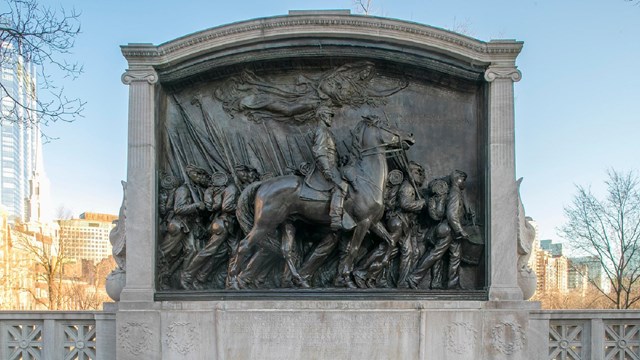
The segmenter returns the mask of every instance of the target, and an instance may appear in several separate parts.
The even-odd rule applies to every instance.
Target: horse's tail
[[[254,206],[255,194],[262,184],[262,181],[258,181],[250,184],[243,190],[238,200],[236,211],[236,216],[242,230],[244,234],[248,234],[253,227],[254,221]]]

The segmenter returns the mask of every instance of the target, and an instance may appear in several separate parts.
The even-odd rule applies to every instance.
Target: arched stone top
[[[416,23],[380,17],[319,12],[311,14],[302,13],[291,15],[255,19],[221,26],[188,35],[159,45],[145,44],[130,44],[121,47],[123,54],[128,61],[130,69],[151,66],[157,70],[161,81],[170,82],[198,74],[215,68],[247,61],[275,60],[288,58],[339,57],[360,57],[385,60],[428,68],[472,79],[482,79],[488,65],[515,67],[515,59],[523,46],[522,42],[511,40],[495,40],[484,42],[446,30]]]

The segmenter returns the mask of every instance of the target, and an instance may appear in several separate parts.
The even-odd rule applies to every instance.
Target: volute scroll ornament
[[[514,82],[520,81],[522,77],[522,73],[514,66],[510,67],[494,66],[490,66],[485,72],[484,77],[487,82],[492,82],[498,79],[509,79]]]
[[[144,70],[128,70],[121,76],[121,80],[125,85],[129,85],[135,82],[139,82],[144,81],[151,85],[158,83],[158,76],[154,69],[146,69]]]

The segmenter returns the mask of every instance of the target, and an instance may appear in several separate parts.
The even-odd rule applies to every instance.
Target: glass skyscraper
[[[31,190],[30,180],[37,172],[38,158],[41,154],[39,123],[35,112],[37,95],[35,70],[34,66],[23,58],[12,43],[1,43],[0,60],[1,75],[0,102],[0,136],[1,140],[0,153],[0,203],[6,210],[11,222],[20,221],[29,221],[31,209],[28,205]],[[39,192],[38,185],[34,190]],[[40,181],[36,180],[35,185]]]

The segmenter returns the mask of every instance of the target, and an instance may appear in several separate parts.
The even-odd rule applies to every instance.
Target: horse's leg
[[[380,242],[375,248],[367,257],[363,263],[362,261],[353,273],[354,280],[358,287],[363,288],[372,287],[373,284],[368,284],[369,280],[374,279],[382,268],[381,266],[373,267],[377,264],[381,264],[389,246],[387,242]]]
[[[389,264],[391,256],[400,237],[402,231],[399,219],[393,218],[388,222],[389,230],[380,222],[375,223],[370,227],[372,232],[383,240],[367,259],[354,273],[354,279],[359,287],[375,287],[375,281],[380,275],[380,274]]]
[[[335,285],[340,287],[358,288],[351,278],[355,260],[358,255],[362,241],[369,230],[371,223],[371,219],[366,219],[359,222],[346,249],[344,255],[341,259],[338,271],[338,275],[335,281]]]
[[[262,228],[255,226],[244,239],[239,242],[236,254],[230,261],[229,272],[227,282],[227,288],[237,290],[241,287],[238,280],[238,275],[245,265],[250,256],[255,243],[260,241],[269,234],[269,230]]]
[[[308,283],[313,275],[335,249],[338,243],[338,234],[333,232],[326,235],[316,247],[310,257],[303,264],[299,273],[301,277]]]
[[[268,263],[273,257],[270,253],[263,248],[258,248],[249,259],[244,268],[238,275],[238,283],[244,286],[249,285],[258,288],[260,288],[266,277]]]
[[[257,269],[259,269],[262,262],[262,256],[261,249],[258,249],[247,258],[244,265],[238,274],[236,278],[240,288],[246,288],[252,285],[254,280]]]
[[[298,272],[294,263],[294,254],[295,228],[292,222],[286,221],[281,225],[282,237],[282,242],[281,247],[283,256],[286,262],[288,268],[291,273],[293,283],[301,287],[305,288],[309,288],[310,286],[307,282]]]
[[[397,240],[392,234],[396,232],[397,232],[394,223],[389,225],[391,229],[392,233],[391,235],[381,221],[379,221],[371,225],[371,231],[376,235],[382,239],[393,247]]]

